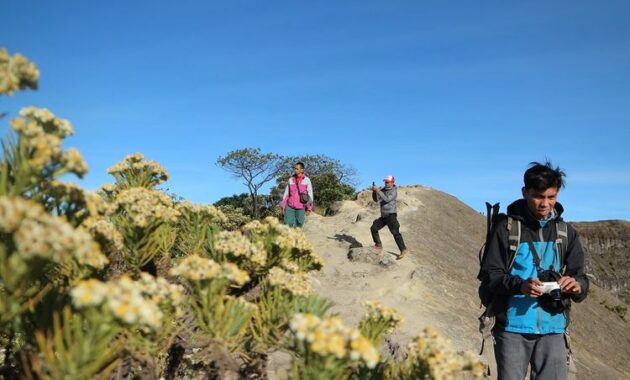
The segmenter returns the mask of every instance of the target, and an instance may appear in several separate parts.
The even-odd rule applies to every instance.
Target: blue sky
[[[81,149],[91,170],[81,184],[90,190],[112,180],[105,170],[131,152],[141,152],[163,164],[170,173],[169,189],[193,201],[207,203],[247,189],[214,164],[217,157],[235,149],[252,146],[284,155],[327,154],[357,168],[360,188],[394,173],[400,185],[422,184],[450,193],[477,210],[484,210],[484,200],[499,201],[504,205],[521,196],[522,174],[529,162],[550,159],[568,172],[567,187],[560,195],[568,220],[630,219],[630,62],[630,1],[564,1],[542,2],[506,1],[323,1],[319,2],[203,1],[0,1],[0,44],[12,53],[21,52],[37,64],[41,72],[40,89],[0,98],[0,109],[14,116],[23,105],[43,106],[72,121],[77,133],[65,143]],[[6,134],[8,117],[0,121]]]

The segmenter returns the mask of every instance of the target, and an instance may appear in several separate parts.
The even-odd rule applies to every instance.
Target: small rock
[[[420,280],[431,277],[431,272],[428,267],[418,266],[410,273],[409,278],[417,280]]]
[[[325,211],[325,216],[333,216],[337,214],[341,209],[343,204],[343,202],[339,201],[335,201],[337,202],[333,202]]]
[[[355,248],[350,248],[348,255],[348,259],[353,262],[361,262],[373,264],[378,265],[384,267],[389,267],[395,264],[396,260],[392,255],[372,247],[359,247]]]

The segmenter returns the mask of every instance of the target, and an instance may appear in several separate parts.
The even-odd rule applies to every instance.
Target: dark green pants
[[[303,227],[305,220],[305,209],[294,209],[287,206],[284,212],[284,224],[290,227],[299,227],[299,228]]]

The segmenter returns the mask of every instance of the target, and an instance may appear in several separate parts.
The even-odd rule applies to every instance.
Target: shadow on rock
[[[363,247],[362,243],[360,242],[355,238],[354,237],[347,234],[337,234],[333,237],[328,239],[334,239],[340,242],[345,242],[350,243],[350,248],[358,248]]]

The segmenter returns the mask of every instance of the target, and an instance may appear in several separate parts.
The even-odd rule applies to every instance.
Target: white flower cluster
[[[121,161],[107,169],[108,174],[122,173],[123,174],[130,172],[144,172],[156,178],[155,184],[159,183],[163,181],[167,181],[169,177],[168,173],[164,167],[155,161],[151,160],[145,160],[143,153],[134,153],[128,155]]]
[[[62,154],[61,143],[62,139],[58,136],[45,133],[41,127],[36,122],[27,120],[20,118],[16,118],[11,121],[11,127],[23,137],[23,143],[26,148],[30,150],[29,164],[34,167],[38,168],[47,164],[57,162],[60,160]]]
[[[315,253],[312,244],[306,238],[302,230],[289,227],[279,223],[278,219],[274,217],[266,217],[263,222],[255,221],[249,223],[244,227],[254,235],[270,235],[274,236],[274,245],[278,246],[281,250],[286,252],[291,255],[291,259],[306,258],[316,267],[320,267],[324,265],[324,261],[320,256]],[[285,269],[292,270],[286,266]]]
[[[303,252],[311,252],[314,250],[312,245],[310,243],[306,238],[302,230],[294,228],[290,228],[284,225],[278,225],[275,229],[279,234],[276,239],[276,244],[283,249],[287,250],[296,249]]]
[[[133,220],[134,224],[140,227],[145,227],[154,222],[176,222],[179,212],[173,208],[173,203],[171,199],[161,191],[136,187],[121,191],[116,198],[112,207],[114,212],[122,212]]]
[[[105,305],[105,310],[110,313],[117,319],[128,325],[140,325],[155,330],[161,328],[164,314],[160,308],[160,304],[169,304],[176,308],[183,300],[183,287],[172,284],[163,279],[156,279],[145,273],[139,281],[134,281],[126,275],[118,279],[107,282],[103,282],[93,279],[82,281],[70,291],[75,307],[80,309],[90,307]]]
[[[151,297],[151,300],[157,304],[169,303],[174,306],[180,306],[184,300],[184,287],[178,284],[173,284],[161,277],[155,277],[147,273],[143,272],[140,277],[139,283],[143,292]]]
[[[182,260],[178,265],[170,270],[169,274],[173,276],[181,276],[191,281],[200,281],[220,279],[227,280],[238,285],[243,285],[251,280],[247,272],[240,270],[234,263],[227,263],[219,264],[212,260],[195,255],[191,255]]]
[[[85,203],[88,210],[90,216],[102,216],[106,215],[109,209],[109,205],[107,203],[98,193],[90,191],[84,191]]]
[[[243,257],[247,258],[257,265],[264,265],[267,257],[266,251],[261,243],[252,243],[247,237],[242,235],[239,231],[221,231],[214,237],[213,247],[216,252],[226,255],[232,255],[236,257]]]
[[[403,319],[401,315],[393,308],[382,305],[379,301],[365,301],[361,303],[367,310],[365,317],[370,319],[377,320],[381,320],[387,323],[389,326],[388,332],[392,331],[402,323]]]
[[[290,273],[296,273],[300,271],[299,267],[296,263],[285,258],[282,258],[279,264],[279,267]]]
[[[297,296],[307,296],[313,292],[313,289],[309,278],[306,273],[290,273],[278,267],[274,267],[270,269],[267,279],[272,286],[278,286]]]
[[[484,378],[485,367],[480,360],[469,353],[462,355],[455,352],[452,347],[450,341],[438,335],[437,331],[430,327],[424,329],[423,333],[408,345],[408,351],[409,355],[407,359],[408,367],[415,367],[426,368],[427,366],[432,379],[450,379],[462,371],[471,371],[475,378]]]
[[[56,117],[52,112],[45,108],[40,108],[29,106],[30,107],[25,107],[20,110],[20,115],[29,120],[35,121],[42,130],[43,132],[63,138],[74,134],[74,130],[71,123],[67,120]]]
[[[80,177],[84,176],[88,171],[88,166],[81,154],[80,151],[75,148],[70,148],[62,152],[61,161],[65,168],[71,172],[75,173]]]
[[[79,264],[86,265],[99,269],[104,267],[109,261],[102,253],[99,246],[92,238],[88,232],[81,228],[75,229],[63,219],[49,215],[38,203],[20,198],[1,196],[0,201],[0,231],[12,235],[18,254],[27,259],[38,257],[49,259],[57,263],[62,263],[70,257],[74,258]]]
[[[35,65],[27,60],[28,59],[18,53],[13,55],[12,58],[6,50],[3,47],[0,51],[0,94],[11,94],[21,89],[28,87],[33,89],[37,88],[37,82],[39,79],[39,72]]]
[[[294,315],[290,322],[290,328],[297,340],[307,342],[309,350],[319,355],[324,356],[332,355],[338,359],[362,360],[368,368],[374,368],[380,359],[379,353],[370,341],[361,335],[358,329],[350,328],[344,326],[340,318],[335,316],[332,317],[320,318],[312,314],[305,314],[299,313]]]
[[[105,241],[105,245],[110,244],[119,251],[125,250],[124,239],[113,223],[106,219],[102,218],[89,217],[82,222],[81,226],[88,230],[98,241]]]
[[[192,216],[198,216],[204,219],[208,219],[219,224],[227,221],[226,215],[213,205],[194,204],[188,201],[184,201],[176,205],[176,209],[180,212],[181,216],[190,218]]]
[[[73,128],[69,121],[57,117],[47,109],[32,107],[25,107],[19,112],[22,117],[11,120],[11,126],[21,137],[21,144],[29,150],[29,164],[36,168],[49,164],[60,164],[67,171],[72,172],[81,177],[87,173],[88,167],[81,154],[77,149],[71,148],[65,151],[61,150],[61,141],[66,137],[74,133]]]

